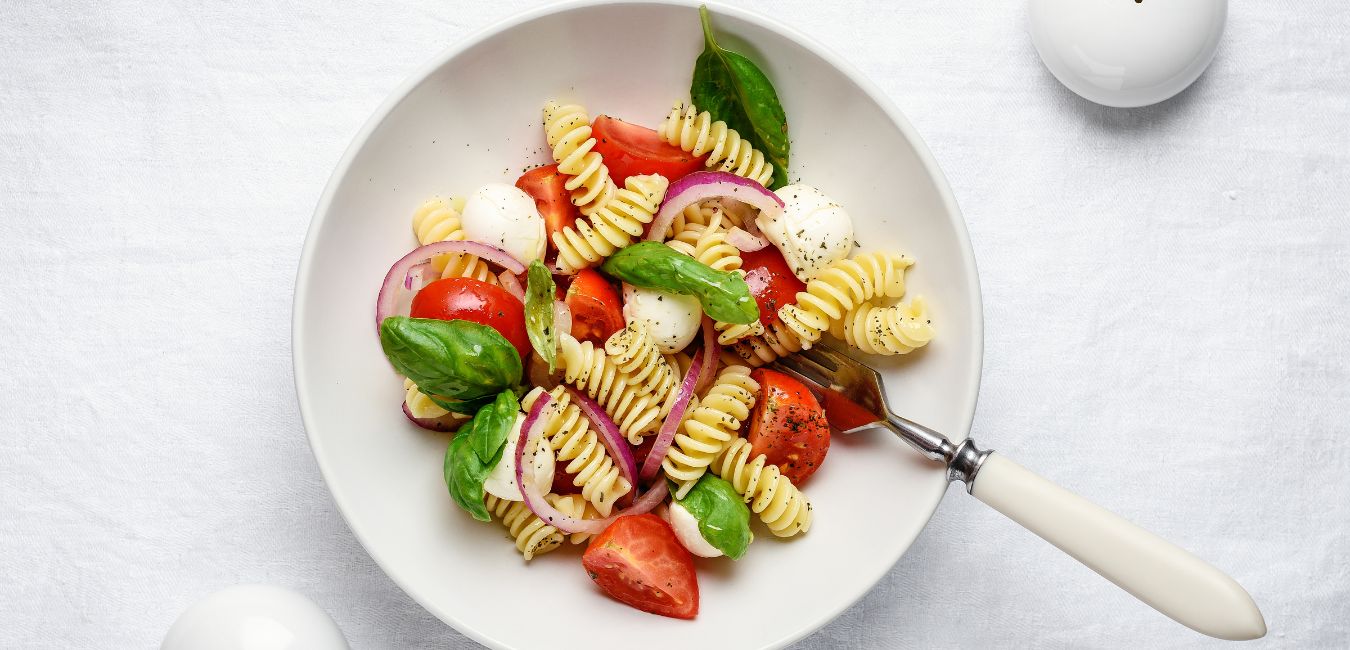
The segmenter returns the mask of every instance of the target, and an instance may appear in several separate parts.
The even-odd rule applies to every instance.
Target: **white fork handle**
[[[1199,632],[1225,640],[1250,640],[1266,635],[1264,618],[1249,594],[1229,576],[1185,550],[1064,489],[996,453],[991,453],[978,468],[971,491],[976,498],[1007,516],[1162,613]]]

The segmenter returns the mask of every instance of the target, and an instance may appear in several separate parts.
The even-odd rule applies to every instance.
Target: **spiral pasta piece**
[[[643,435],[655,430],[660,424],[659,415],[664,397],[645,392],[629,381],[629,376],[618,368],[608,357],[604,349],[594,346],[590,341],[582,342],[565,333],[560,333],[558,362],[563,370],[563,379],[600,403],[631,443],[639,444]]]
[[[544,433],[558,461],[567,463],[564,470],[574,475],[574,485],[582,489],[582,497],[604,516],[608,516],[616,502],[631,491],[632,485],[624,478],[579,407],[571,403],[571,397],[562,386],[550,391],[554,401],[542,417],[546,418]],[[522,408],[528,411],[545,390],[537,386],[521,401]]]
[[[422,393],[410,379],[404,378],[405,402],[408,412],[414,418],[440,421],[449,430],[455,429],[471,418],[471,416],[448,411],[431,400],[426,394]]]
[[[596,519],[604,517],[592,505],[579,495],[561,495],[551,494],[546,497],[555,508],[564,514],[579,519]],[[592,533],[582,532],[567,535],[567,540],[574,544],[583,544],[592,537]]]
[[[627,377],[627,381],[641,391],[653,394],[657,398],[663,400],[658,416],[663,418],[669,411],[678,392],[676,388],[681,378],[659,350],[644,321],[635,320],[610,336],[605,343],[605,350],[610,359]]]
[[[803,348],[802,342],[798,335],[779,320],[774,320],[761,335],[749,337],[738,342],[729,349],[743,362],[752,367],[759,367],[799,351]],[[729,355],[724,354],[724,360]]]
[[[743,438],[735,438],[715,458],[710,468],[713,473],[730,482],[775,536],[788,537],[809,530],[812,520],[812,507],[800,490],[773,465],[767,464],[765,455],[760,454],[751,459],[751,445]]]
[[[807,283],[806,290],[797,294],[795,304],[785,305],[779,309],[778,315],[784,325],[796,335],[802,348],[810,348],[830,326],[831,322],[843,320],[846,314],[859,304],[877,297],[902,297],[905,291],[905,270],[914,263],[910,258],[899,254],[875,252],[862,254],[853,259],[838,260],[823,269]]]
[[[842,321],[832,326],[832,333],[849,345],[869,354],[890,355],[906,354],[927,344],[933,337],[934,331],[927,313],[926,304],[922,297],[916,296],[909,302],[886,307],[865,303],[851,310]]]
[[[583,215],[591,215],[609,203],[614,197],[617,189],[599,153],[592,150],[597,141],[592,137],[591,121],[584,107],[572,104],[562,105],[550,100],[544,108],[543,116],[546,140],[560,172],[570,177],[564,186],[571,194],[572,203],[578,207]]]
[[[774,168],[765,159],[763,153],[756,150],[736,131],[720,120],[713,121],[708,111],[699,112],[695,106],[676,103],[657,131],[663,140],[695,156],[707,155],[705,166],[754,180],[766,186],[772,181]]]
[[[423,245],[444,241],[462,241],[468,238],[462,227],[460,215],[464,203],[462,199],[447,200],[437,197],[425,201],[415,212],[413,218],[413,229],[419,243]],[[448,253],[432,257],[432,265],[442,278],[467,277],[497,285],[499,281],[486,262],[474,255],[465,253]]]
[[[749,416],[760,387],[750,375],[750,368],[735,364],[722,370],[708,393],[682,424],[682,431],[676,435],[662,465],[666,476],[678,483],[675,498],[683,498],[705,472],[714,459],[736,435],[741,425]]]
[[[503,500],[488,493],[485,497],[485,504],[490,513],[504,525],[513,539],[516,547],[527,561],[538,555],[548,553],[561,545],[564,539],[564,534],[551,525],[547,524],[530,510],[523,502]]]
[[[616,191],[611,200],[588,216],[577,219],[575,223],[553,234],[552,241],[558,252],[557,263],[561,270],[568,274],[597,265],[619,248],[627,246],[643,233],[644,226],[651,222],[665,195],[669,182],[661,175],[639,175],[626,178],[624,188]]]

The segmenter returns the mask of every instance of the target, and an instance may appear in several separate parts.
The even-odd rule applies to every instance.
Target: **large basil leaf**
[[[708,111],[714,120],[724,121],[764,155],[774,167],[774,176],[769,188],[775,189],[786,185],[790,146],[786,117],[773,85],[762,71],[748,58],[720,47],[714,39],[707,6],[700,6],[700,17],[705,38],[705,49],[695,62],[690,93],[693,104],[701,110]]]
[[[548,364],[550,374],[555,370],[557,346],[557,334],[555,330],[553,305],[555,300],[556,290],[552,275],[541,261],[535,260],[529,266],[524,309],[527,333],[533,348]]]
[[[641,242],[621,249],[607,259],[600,269],[610,275],[635,286],[689,295],[698,298],[705,313],[719,321],[742,324],[754,323],[759,317],[758,306],[742,276],[734,272],[716,270],[659,242]]]
[[[707,542],[733,560],[742,557],[752,539],[749,523],[750,511],[730,482],[706,472],[683,499],[676,501],[698,519],[700,533]]]
[[[448,446],[443,467],[445,482],[453,500],[476,519],[489,522],[490,516],[484,503],[483,483],[487,476],[496,466],[506,452],[505,443],[515,422],[519,404],[513,391],[502,391],[492,403],[481,408],[472,420],[464,425]]]
[[[492,397],[485,397],[467,401],[455,400],[434,395],[427,395],[428,399],[439,406],[451,412],[467,415],[474,415],[484,406],[492,402]]]
[[[391,316],[380,324],[381,346],[396,371],[411,379],[425,394],[467,400],[490,396],[519,383],[522,377],[522,362],[517,351],[503,336],[491,327],[462,320],[450,321]]]

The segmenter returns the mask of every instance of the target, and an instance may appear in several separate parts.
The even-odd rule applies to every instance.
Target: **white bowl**
[[[360,541],[389,576],[430,612],[479,642],[495,647],[688,648],[692,647],[765,648],[784,646],[822,626],[867,592],[894,564],[925,525],[947,486],[944,472],[883,431],[836,438],[826,463],[804,488],[816,510],[810,533],[783,543],[762,532],[742,561],[699,561],[701,609],[696,621],[682,621],[646,614],[607,599],[588,580],[575,549],[562,549],[525,564],[497,524],[475,522],[452,503],[441,478],[446,437],[412,427],[400,413],[401,383],[381,354],[372,317],[376,291],[389,265],[415,245],[408,220],[416,205],[431,195],[463,194],[488,181],[513,182],[524,166],[548,161],[540,126],[542,104],[550,98],[581,101],[591,110],[655,127],[674,101],[686,99],[692,66],[703,45],[694,3],[572,3],[526,13],[462,40],[410,77],[365,125],[339,164],[317,208],[301,260],[292,329],[297,393],[312,447],[335,501]],[[722,43],[753,58],[775,82],[792,127],[791,177],[818,186],[849,209],[863,249],[899,250],[917,257],[909,285],[930,301],[938,338],[922,352],[883,362],[894,404],[909,416],[961,440],[968,432],[975,405],[982,352],[982,326],[978,279],[964,224],[942,173],[910,125],[879,91],[839,58],[790,28],[759,15],[720,5],[712,9]]]

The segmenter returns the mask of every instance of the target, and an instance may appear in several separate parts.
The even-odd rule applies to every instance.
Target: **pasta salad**
[[[845,208],[812,186],[788,182],[787,121],[772,84],[752,61],[718,46],[703,7],[704,50],[695,64],[688,101],[678,102],[654,129],[557,100],[544,103],[542,137],[554,163],[530,169],[513,183],[489,183],[459,198],[431,198],[415,210],[411,225],[419,246],[391,266],[377,299],[376,322],[383,351],[403,380],[405,416],[421,428],[452,433],[442,467],[450,499],[473,518],[502,525],[526,561],[562,547],[582,544],[581,565],[605,593],[640,610],[678,618],[695,618],[699,601],[693,557],[740,559],[756,536],[785,539],[808,533],[815,514],[803,487],[826,459],[832,418],[804,384],[765,365],[830,338],[870,354],[902,355],[927,345],[934,332],[924,300],[906,296],[905,273],[914,261],[903,253],[858,250]]]

